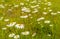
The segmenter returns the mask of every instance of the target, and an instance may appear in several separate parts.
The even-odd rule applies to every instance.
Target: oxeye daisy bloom
[[[15,27],[19,29],[24,29],[24,24],[16,24]]]
[[[31,33],[28,31],[24,31],[26,32],[21,32],[22,35],[29,35]]]
[[[52,27],[54,25],[52,24],[48,25]]]
[[[52,11],[51,15],[57,15],[57,13],[53,13]]]
[[[21,37],[19,35],[15,35],[14,38],[15,39],[19,39]]]
[[[13,22],[11,23],[6,25],[6,26],[11,27],[13,27],[16,23],[17,22]]]
[[[24,15],[26,16],[20,16],[20,18],[28,18],[28,15]]]
[[[48,2],[48,6],[51,6],[52,5],[51,2]]]
[[[21,2],[20,5],[24,5],[25,4]]]
[[[22,7],[21,11],[22,9],[22,12],[30,12],[31,10],[30,9],[26,7]]]
[[[38,11],[39,10],[35,8],[33,12],[31,13],[37,13]]]
[[[44,15],[49,14],[47,12],[43,12]]]
[[[38,18],[37,21],[44,20],[46,18],[42,17],[40,18]]]
[[[16,34],[13,33],[9,34],[9,37],[14,37],[15,35]]]
[[[46,20],[43,22],[49,24],[51,22],[48,20]]]

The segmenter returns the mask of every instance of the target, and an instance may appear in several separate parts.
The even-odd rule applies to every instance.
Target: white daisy
[[[24,24],[16,24],[15,27],[19,29],[24,29]]]
[[[20,16],[20,18],[28,18],[28,15],[24,15],[26,16]]]
[[[22,7],[21,11],[22,9],[22,12],[30,12],[31,10],[30,9],[26,7]]]
[[[6,26],[11,27],[13,27],[16,23],[17,22],[13,22],[11,23],[6,25]]]
[[[17,39],[21,37],[19,35],[15,35],[14,38],[15,39]]]
[[[50,12],[53,10],[49,9],[49,13]]]
[[[20,5],[24,5],[24,3],[20,3]]]
[[[29,35],[31,33],[28,31],[24,31],[26,32],[21,32],[22,35]]]
[[[48,12],[43,12],[44,15],[48,14],[46,13]]]
[[[31,13],[37,13],[38,11],[39,10],[35,8],[33,12]]]
[[[48,25],[52,27],[54,25],[52,24]]]
[[[24,24],[20,24],[20,29],[24,29]]]
[[[44,20],[46,18],[42,17],[40,18],[38,18],[37,21]]]
[[[32,8],[40,7],[38,6],[40,5],[37,5],[33,6],[29,6]]]
[[[50,23],[50,21],[49,20],[45,20],[44,23]]]
[[[14,37],[15,35],[16,34],[13,33],[9,34],[9,37]]]
[[[48,6],[51,6],[52,5],[51,2],[48,2]]]
[[[57,13],[53,13],[52,11],[51,15],[57,15]]]

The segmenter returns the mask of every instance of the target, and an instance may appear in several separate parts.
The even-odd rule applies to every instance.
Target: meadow
[[[60,0],[0,0],[0,39],[60,39]]]

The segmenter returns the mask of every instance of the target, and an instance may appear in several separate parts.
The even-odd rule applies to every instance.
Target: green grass
[[[33,0],[30,0],[30,2],[27,2],[23,0],[18,0],[17,2],[16,0],[5,0],[5,2],[0,1],[0,4],[3,4],[4,6],[6,4],[8,5],[4,9],[0,8],[0,17],[5,17],[2,20],[0,20],[0,39],[14,39],[14,38],[11,38],[9,37],[9,34],[14,33],[20,35],[20,38],[19,39],[60,39],[60,14],[57,14],[57,15],[53,16],[50,14],[50,12],[48,12],[48,10],[45,11],[49,13],[47,15],[44,15],[42,13],[44,10],[43,9],[44,7],[48,8],[48,6],[46,6],[43,4],[40,5],[41,6],[41,9],[38,8],[39,12],[34,14],[34,13],[31,12],[34,10],[31,8],[32,11],[30,12],[32,15],[31,16],[33,17],[32,19],[29,17],[25,19],[20,18],[21,15],[28,15],[29,13],[24,13],[24,14],[22,14],[22,12],[21,12],[21,6],[18,7],[18,8],[13,8],[13,11],[12,12],[7,12],[8,9],[14,6],[14,5],[13,5],[14,3],[19,5],[20,2],[26,3],[25,4],[28,3],[27,5],[23,5],[27,7],[30,7],[30,5],[36,5],[37,3],[36,4],[31,4],[29,5],[30,2]],[[60,11],[60,0],[47,0],[50,1],[53,4],[50,7],[53,10],[53,12],[56,12],[57,13],[57,11]],[[6,26],[8,24],[12,22],[15,22],[19,24],[22,24],[22,23],[25,24],[25,28],[24,29],[16,29],[15,27],[12,27],[11,28]],[[28,36],[25,36],[20,33],[24,31],[30,31],[30,34]],[[45,20],[39,21],[40,23],[39,25],[38,22],[36,21],[38,18],[42,16],[45,17]],[[53,24],[53,27],[50,27],[49,24],[46,24],[44,23],[45,20],[50,20],[51,22],[50,24]],[[32,37],[32,33],[36,32],[37,33],[36,36]],[[7,19],[7,18],[10,19],[8,22],[5,22],[4,19]],[[7,30],[2,30],[3,27],[6,27],[7,28]],[[51,34],[51,36],[47,36],[47,34]],[[8,6],[10,3],[12,6]],[[44,2],[44,0],[41,1]],[[41,26],[43,26],[42,28]],[[22,7],[24,7],[22,6]],[[31,23],[33,23],[31,24]]]

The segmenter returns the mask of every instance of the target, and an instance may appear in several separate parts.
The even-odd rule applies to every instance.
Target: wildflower
[[[22,7],[21,11],[22,9],[22,12],[30,12],[30,9],[25,7]]]
[[[51,23],[49,26],[53,26]]]
[[[20,5],[24,5],[24,3],[20,3]]]
[[[20,33],[23,35],[29,35],[30,32],[29,31],[25,31],[25,32]]]
[[[15,35],[16,34],[13,33],[9,34],[9,37],[14,37]]]
[[[42,17],[40,18],[38,18],[37,21],[44,20],[46,18]]]
[[[51,15],[57,15],[57,13],[53,13],[52,11]]]
[[[50,12],[53,10],[49,9],[49,13]]]
[[[37,5],[33,6],[29,6],[32,8],[40,7],[38,6],[40,5]]]
[[[35,8],[33,12],[31,13],[35,13],[39,11]]]
[[[48,14],[46,13],[48,12],[43,12],[44,15]]]
[[[51,6],[51,2],[48,2],[48,6]]]
[[[49,20],[45,20],[44,23],[50,23],[50,21]]]
[[[24,15],[26,16],[20,16],[20,18],[28,18],[28,15]]]
[[[11,27],[15,25],[16,23],[17,22],[13,22],[7,25],[5,26]]]
[[[21,37],[19,35],[15,35],[14,38],[15,39],[17,39]]]
[[[19,29],[24,29],[24,24],[16,24],[15,27]]]

